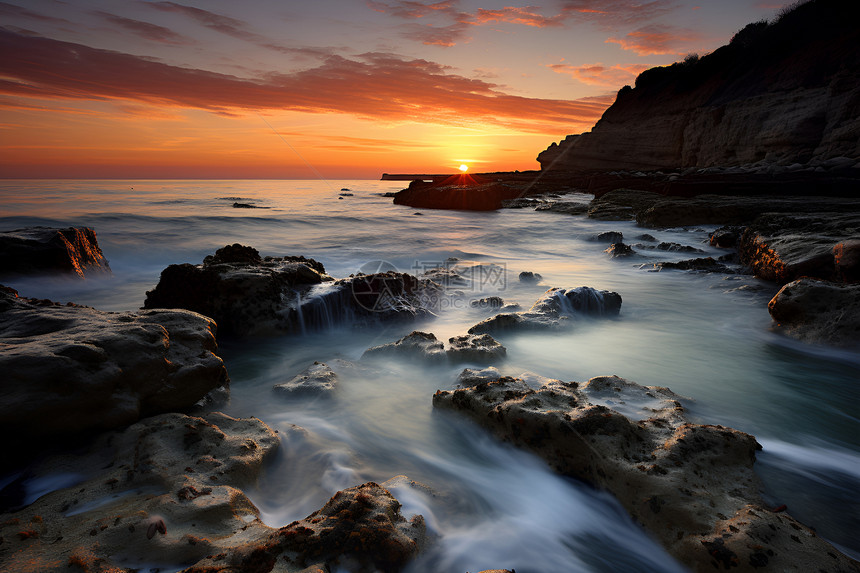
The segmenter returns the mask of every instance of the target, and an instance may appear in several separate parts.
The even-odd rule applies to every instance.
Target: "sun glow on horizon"
[[[466,173],[465,172],[469,169],[468,165],[464,164],[461,164],[458,169],[462,172]]]

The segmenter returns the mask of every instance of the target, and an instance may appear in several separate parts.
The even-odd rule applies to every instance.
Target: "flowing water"
[[[305,334],[218,342],[231,378],[231,400],[224,412],[234,416],[256,416],[281,432],[284,446],[250,494],[269,526],[280,526],[310,514],[338,490],[369,481],[383,482],[401,473],[431,488],[433,496],[412,488],[392,487],[407,514],[422,513],[436,541],[408,570],[418,572],[514,568],[518,571],[683,571],[609,496],[551,473],[538,458],[500,443],[464,418],[432,409],[434,390],[452,388],[462,366],[419,366],[406,362],[353,366],[367,347],[393,341],[415,329],[432,332],[441,340],[461,333],[491,314],[488,309],[470,306],[467,301],[495,295],[528,308],[547,288],[587,286],[619,292],[624,301],[618,318],[578,319],[570,331],[498,335],[509,356],[498,368],[505,374],[581,381],[612,373],[645,385],[665,386],[682,395],[694,421],[727,425],[753,434],[764,447],[756,464],[768,503],[788,505],[790,513],[855,557],[860,556],[860,373],[859,354],[794,342],[774,330],[765,305],[776,288],[748,276],[647,271],[639,265],[723,253],[706,245],[709,228],[648,230],[627,222],[599,222],[576,216],[526,210],[475,212],[417,210],[395,205],[381,193],[401,189],[401,183],[368,181],[8,181],[0,183],[0,231],[35,225],[93,227],[114,275],[83,281],[36,277],[6,282],[25,296],[77,302],[105,310],[136,310],[168,264],[200,261],[220,247],[237,242],[255,247],[265,256],[304,255],[322,261],[330,275],[341,278],[362,269],[394,268],[415,274],[455,258],[471,273],[460,298],[450,299],[434,319],[361,328],[346,324],[307,329]],[[316,360],[326,362],[338,372],[342,385],[331,400],[277,398],[270,387],[289,379]],[[640,257],[610,260],[593,236],[602,231],[619,231],[634,246],[641,234],[705,250],[705,255],[637,249]],[[540,283],[519,281],[521,270],[542,274]],[[257,209],[232,208],[233,202],[256,205]]]

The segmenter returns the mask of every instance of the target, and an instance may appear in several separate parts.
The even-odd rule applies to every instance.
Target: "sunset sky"
[[[509,0],[350,0],[283,1],[0,0],[0,178],[378,178],[382,172],[454,172],[461,163],[476,171],[537,169],[536,154],[568,134],[587,131],[613,101],[616,91],[647,67],[672,63],[692,52],[704,54],[725,43],[746,23],[772,17],[784,3],[755,0],[686,1],[544,0],[538,5],[521,5]]]

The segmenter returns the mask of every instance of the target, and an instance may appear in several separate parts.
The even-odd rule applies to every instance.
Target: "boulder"
[[[734,271],[725,265],[711,257],[704,257],[702,258],[691,259],[674,262],[659,262],[652,265],[651,269],[658,272],[666,269],[681,270],[699,272],[714,272],[732,274]]]
[[[488,334],[468,334],[449,338],[448,348],[431,333],[415,331],[395,342],[369,348],[364,353],[362,357],[372,359],[389,357],[415,359],[431,363],[441,363],[445,362],[458,363],[468,362],[475,363],[489,363],[504,359],[506,355],[506,348],[500,344]]]
[[[784,285],[768,304],[768,309],[772,317],[787,334],[807,342],[822,343],[856,349],[860,349],[860,284],[843,284],[807,278],[801,278]]]
[[[182,264],[169,266],[162,272],[158,285],[147,293],[144,308],[185,308],[214,318],[222,334],[241,336],[303,331],[334,326],[343,323],[415,318],[428,315],[436,304],[439,287],[430,281],[417,279],[410,275],[393,271],[365,274],[359,273],[348,278],[336,280],[326,274],[322,263],[303,257],[263,257],[253,248],[235,244],[220,249],[212,256],[207,256],[201,265]]]
[[[804,276],[833,280],[852,280],[851,270],[846,277],[845,269],[852,268],[850,253],[857,250],[855,237],[860,236],[860,203],[855,204],[845,203],[851,211],[822,211],[807,213],[768,213],[759,217],[744,230],[739,247],[741,262],[751,268],[756,277],[783,284]],[[837,270],[837,257],[840,262]],[[856,258],[853,266],[856,270]]]
[[[488,333],[511,330],[554,329],[569,325],[570,319],[579,316],[614,316],[619,314],[622,300],[618,293],[583,286],[569,289],[550,288],[535,302],[529,310],[520,312],[502,312],[475,325],[468,330],[470,334]]]
[[[7,275],[51,273],[61,273],[80,278],[108,275],[112,272],[99,246],[93,229],[84,227],[55,228],[41,227],[32,227],[12,231],[0,232],[0,274]]]
[[[327,365],[323,363],[315,361],[313,364],[286,382],[274,385],[273,390],[279,394],[292,396],[300,395],[329,396],[335,391],[338,383],[338,378],[336,373]]]
[[[433,406],[462,413],[506,441],[536,453],[561,474],[579,479],[612,493],[632,517],[652,533],[673,556],[696,572],[727,568],[739,571],[753,571],[761,567],[785,571],[856,570],[856,564],[785,513],[775,514],[764,506],[753,465],[758,444],[753,436],[729,428],[690,423],[677,395],[666,388],[645,387],[611,375],[580,383],[551,380],[535,389],[520,378],[505,377],[492,381],[476,380],[474,387],[435,392]]]
[[[626,257],[636,255],[636,251],[630,246],[620,242],[611,244],[609,248],[605,249],[604,252],[608,254],[611,258],[615,258]]]
[[[593,240],[600,242],[614,244],[623,242],[623,235],[621,232],[613,231],[605,231],[607,232],[602,232],[594,236]]]
[[[383,487],[373,482],[338,492],[320,509],[307,517],[272,532],[267,536],[215,555],[211,555],[185,570],[186,573],[210,573],[216,571],[229,571],[235,573],[253,573],[272,570],[278,564],[278,571],[296,572],[327,571],[336,564],[341,569],[360,573],[377,571],[390,572],[400,571],[425,545],[426,531],[423,517],[419,514],[407,521],[400,513],[400,503]]]
[[[529,283],[537,283],[541,281],[543,277],[538,273],[530,271],[521,271],[518,276],[519,281]]]
[[[216,356],[215,325],[212,320],[191,311],[150,310],[137,312],[103,312],[92,308],[17,297],[15,290],[0,287],[0,364],[0,429],[8,436],[7,447],[23,450],[36,443],[75,437],[83,433],[118,428],[135,422],[142,417],[163,412],[187,410],[212,391],[229,384],[223,360]]]
[[[502,308],[505,304],[504,300],[500,297],[496,296],[492,296],[470,301],[470,306],[474,308],[489,309],[498,309]]]

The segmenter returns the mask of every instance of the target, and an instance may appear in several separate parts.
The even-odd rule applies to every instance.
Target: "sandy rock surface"
[[[481,376],[471,387],[435,393],[434,406],[462,413],[505,440],[535,452],[560,473],[578,478],[613,493],[634,519],[641,523],[679,560],[696,571],[709,571],[727,566],[738,571],[753,571],[761,567],[784,571],[855,571],[855,564],[786,513],[775,514],[763,506],[753,466],[758,445],[753,436],[729,428],[689,423],[678,396],[665,388],[641,386],[617,377],[595,377],[585,383],[550,381],[535,389],[521,379],[505,377],[489,382]]]

